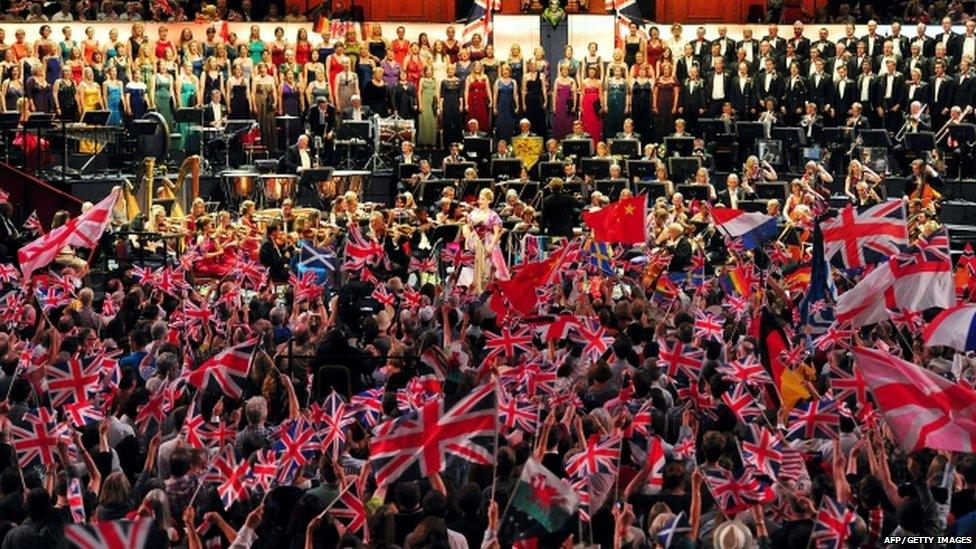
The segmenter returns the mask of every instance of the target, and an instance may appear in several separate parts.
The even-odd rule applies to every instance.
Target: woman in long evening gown
[[[491,127],[489,123],[489,110],[492,104],[492,100],[488,88],[488,80],[484,73],[480,63],[475,63],[473,71],[467,78],[465,89],[465,105],[467,109],[467,119],[474,119],[479,123],[479,127],[484,131]]]
[[[606,82],[604,103],[606,107],[603,122],[603,137],[608,140],[613,138],[623,129],[623,121],[629,111],[630,99],[628,86],[623,67],[617,66]]]
[[[268,74],[267,67],[264,63],[258,63],[257,68],[258,74],[252,81],[252,110],[257,120],[263,145],[270,151],[277,151],[277,140],[275,120],[275,114],[277,106],[275,78]]]
[[[345,69],[337,75],[334,81],[334,96],[336,101],[336,105],[337,114],[341,114],[344,108],[350,105],[351,96],[360,94],[360,89],[358,75],[351,69],[350,60],[347,58],[343,61]]]
[[[175,131],[174,126],[173,104],[176,96],[174,81],[173,77],[163,70],[163,63],[160,62],[158,71],[153,75],[151,88],[153,95],[153,104],[157,112],[162,116],[171,132]]]
[[[447,66],[447,77],[440,82],[439,100],[440,104],[440,116],[443,133],[442,139],[445,145],[452,143],[461,142],[464,106],[462,101],[463,83],[456,77],[454,65],[452,64]]]
[[[281,84],[279,91],[280,95],[278,106],[278,116],[289,116],[293,117],[282,124],[282,134],[288,147],[295,143],[300,132],[304,126],[301,116],[303,109],[303,99],[304,94],[300,83],[296,83],[294,73],[290,71],[284,73],[284,80]]]
[[[645,48],[645,39],[638,34],[639,27],[636,22],[631,22],[628,26],[629,33],[624,39],[624,62],[629,66],[635,65],[636,55],[639,52],[644,52]]]
[[[90,67],[85,67],[83,74],[83,79],[78,87],[79,103],[81,107],[80,113],[83,118],[85,112],[96,110],[100,110],[104,108],[104,102],[101,85],[94,80],[94,73]],[[79,152],[89,154],[97,152],[99,147],[94,141],[88,140],[81,140],[79,144]]]
[[[426,148],[434,148],[437,144],[437,117],[439,100],[437,87],[437,83],[433,76],[433,68],[428,64],[424,70],[424,74],[420,81],[418,108],[419,112],[417,139],[418,146]]]
[[[673,74],[673,66],[669,63],[661,64],[661,72],[654,86],[653,101],[655,118],[654,124],[658,142],[663,142],[663,138],[674,132],[674,118],[677,112],[680,87]]]
[[[494,193],[488,188],[480,190],[476,206],[468,215],[467,222],[462,228],[466,247],[469,251],[474,253],[473,273],[469,280],[470,289],[477,295],[481,294],[494,279],[508,280],[508,272],[500,245],[500,240],[502,233],[502,220],[498,214],[491,209]],[[469,278],[462,272],[462,282],[468,282],[463,279]]]
[[[566,64],[559,64],[559,76],[555,79],[551,108],[553,113],[552,134],[553,139],[561,140],[571,133],[573,120],[578,109],[577,98],[578,100],[576,80],[570,74],[570,67]]]
[[[603,111],[602,96],[602,85],[596,65],[586,66],[586,78],[583,79],[580,93],[581,97],[580,103],[581,121],[585,132],[589,134],[594,144],[602,140],[602,119],[601,115]]]
[[[249,86],[247,80],[244,78],[243,69],[239,64],[234,66],[231,77],[226,81],[226,89],[225,96],[228,98],[229,106],[228,118],[234,120],[249,119],[251,111],[249,95]]]
[[[121,126],[122,122],[122,99],[123,83],[117,77],[117,69],[114,65],[107,68],[107,78],[103,85],[103,94],[105,98],[106,106],[110,113],[109,117],[106,124],[110,126]]]
[[[649,30],[649,38],[645,47],[645,62],[649,64],[653,67],[657,65],[658,62],[661,58],[665,49],[668,49],[660,36],[660,32],[657,26],[652,26]]]
[[[652,133],[653,91],[654,82],[651,76],[652,66],[645,63],[640,67],[638,75],[633,81],[631,92],[631,110],[635,131],[640,134],[643,143],[651,142],[655,139]]]
[[[373,78],[363,85],[361,93],[362,104],[373,112],[384,118],[390,116],[392,104],[391,97],[391,91],[387,88],[382,79],[383,74],[381,69],[377,68],[373,70]]]
[[[522,104],[525,116],[529,121],[532,132],[544,138],[548,135],[546,109],[547,105],[548,89],[547,80],[544,74],[538,71],[535,59],[529,59],[523,79]]]
[[[494,137],[496,141],[503,140],[510,143],[516,124],[516,113],[520,111],[518,83],[512,76],[511,68],[507,65],[502,67],[500,76],[495,84],[494,97],[495,133]]]
[[[198,88],[198,78],[193,73],[193,69],[191,64],[185,63],[182,68],[182,72],[177,81],[177,89],[179,93],[179,108],[195,108],[199,106],[200,102],[200,98]],[[184,150],[198,150],[198,140],[200,136],[191,139],[190,134],[192,124],[184,123],[179,123],[176,131],[180,133],[181,137],[181,148]],[[210,98],[206,95],[206,101],[209,102]]]

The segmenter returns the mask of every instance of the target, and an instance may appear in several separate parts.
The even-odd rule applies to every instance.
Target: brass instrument
[[[961,123],[964,118],[972,111],[972,106],[967,106],[962,112],[958,120],[953,120],[950,115],[950,118],[945,124],[935,135],[935,140],[936,144],[937,144],[948,135],[949,128],[953,122],[957,123]]]
[[[929,105],[924,104],[917,115],[909,114],[902,126],[895,135],[894,140],[898,142],[902,141],[909,128],[910,123],[914,126],[913,131],[917,128],[921,115],[924,114]]]

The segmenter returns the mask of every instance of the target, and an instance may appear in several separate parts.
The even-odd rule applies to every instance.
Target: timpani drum
[[[297,190],[298,176],[290,174],[268,174],[259,176],[263,190],[263,195],[267,203],[281,203],[284,199],[293,198]]]
[[[255,172],[245,171],[227,171],[222,174],[222,180],[226,195],[233,200],[240,201],[246,200],[252,198],[258,180],[259,174]]]
[[[342,196],[349,191],[355,192],[358,197],[361,197],[366,181],[370,174],[370,171],[352,170],[336,170],[329,179],[316,183],[316,189],[321,199],[326,200],[331,200],[338,196]]]

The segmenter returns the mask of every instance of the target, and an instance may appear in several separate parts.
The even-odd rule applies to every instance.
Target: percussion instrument
[[[352,170],[335,170],[331,178],[317,182],[315,186],[319,196],[323,200],[331,200],[337,196],[341,196],[348,191],[352,191],[356,193],[358,197],[361,197],[365,181],[370,175],[370,171]]]
[[[378,130],[381,143],[395,143],[399,141],[413,141],[415,132],[415,124],[413,120],[403,119],[396,117],[380,118],[378,121]]]
[[[267,174],[259,176],[264,197],[267,202],[279,203],[287,198],[293,198],[297,190],[298,176],[290,174]]]
[[[154,157],[158,162],[163,163],[167,159],[170,145],[170,129],[166,120],[161,114],[155,111],[149,111],[141,118],[145,121],[155,121],[155,126],[154,133],[148,134],[141,134],[137,131],[138,152],[144,157]]]
[[[222,173],[222,180],[225,191],[225,196],[238,200],[245,200],[252,197],[259,174],[255,172],[245,171],[230,171]]]
[[[269,174],[274,173],[277,167],[278,163],[278,159],[260,159],[254,161],[254,165],[257,170],[259,174]]]

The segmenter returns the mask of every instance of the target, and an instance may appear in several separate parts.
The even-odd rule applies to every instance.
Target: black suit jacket
[[[826,72],[820,75],[819,84],[817,84],[815,76],[811,76],[808,80],[808,100],[818,104],[818,109],[821,110],[830,103],[831,96],[832,80]]]
[[[209,126],[214,122],[214,114],[211,102],[206,104],[203,110],[203,124]],[[225,118],[227,110],[223,104],[219,104],[221,116],[221,119]]]
[[[950,32],[946,44],[946,55],[957,59],[962,49],[962,35],[954,32]],[[935,39],[932,44],[932,51],[929,56],[934,56],[935,47],[938,43],[942,42],[947,33],[941,32],[935,36]]]
[[[730,96],[731,76],[726,70],[722,75],[723,83],[724,97],[720,100],[728,100]],[[705,76],[705,80],[708,91],[706,97],[706,101],[712,101],[712,90],[714,83],[715,73],[710,73]]]
[[[736,57],[736,48],[737,50],[736,42],[727,36],[724,39],[720,38],[714,40],[711,44],[719,44],[720,48],[724,40],[725,46],[725,51],[723,56],[727,63],[734,61]]]
[[[269,269],[269,273],[271,280],[278,282],[286,282],[289,277],[289,260],[284,256],[282,252],[271,240],[265,239],[262,243],[259,250],[259,257],[261,264]]]
[[[559,192],[546,197],[543,201],[540,225],[545,235],[572,237],[576,218],[577,205],[575,199],[567,193]]]
[[[682,56],[675,61],[676,70],[675,68],[675,75],[678,81],[683,81],[689,77],[689,71],[691,65],[700,66],[700,64],[697,58],[693,58],[689,59]]]
[[[794,37],[789,40],[790,43],[794,44],[794,50],[797,56],[804,58],[809,57],[810,45],[810,40],[805,37],[796,38],[798,37]]]
[[[840,85],[840,80],[833,84],[830,104],[837,114],[837,117],[846,119],[847,113],[852,105],[856,100],[856,83],[849,78],[844,80],[845,84],[844,89],[844,94],[841,96]]]
[[[772,48],[777,54],[782,55],[786,52],[786,40],[781,36],[777,36],[775,43],[772,38],[768,36],[766,36],[761,40],[769,42]]]
[[[942,111],[949,108],[954,105],[955,98],[956,84],[955,79],[950,76],[944,76],[941,86],[938,86],[938,93],[937,90],[937,82],[935,77],[933,76],[929,83],[930,107],[929,112],[936,116],[937,118],[943,116]]]
[[[371,118],[373,114],[372,110],[364,104],[361,108],[362,114],[362,119],[367,120]],[[354,109],[351,107],[346,107],[343,110],[342,120],[352,120]]]
[[[913,64],[914,62],[914,67],[919,69],[921,73],[921,77],[923,81],[928,81],[931,73],[931,61],[923,55],[918,58],[914,59],[910,57],[904,60],[904,66],[903,71],[905,74],[907,79],[911,79],[911,72],[913,68]]]
[[[833,58],[836,54],[836,47],[834,43],[829,40],[819,40],[819,39],[810,44],[811,49],[818,49],[825,60]]]
[[[912,82],[907,80],[904,84],[904,91],[902,95],[901,103],[907,111],[908,108],[913,101],[918,101],[925,106],[929,101],[929,87],[927,83],[921,81],[912,92]]]
[[[906,55],[911,56],[911,45],[917,42],[921,44],[921,55],[925,57],[930,57],[934,55],[934,50],[935,42],[931,37],[925,36],[922,39],[916,36],[909,39],[909,49]]]
[[[900,103],[904,87],[904,76],[900,73],[896,73],[892,78],[892,89],[890,99],[885,99],[887,84],[889,77],[887,73],[877,76],[874,80],[874,89],[872,101],[872,105],[875,107],[889,108],[894,105]]]
[[[732,193],[730,189],[726,189],[717,193],[717,202],[726,206],[730,207],[732,206],[731,199]],[[752,200],[756,198],[755,192],[746,192],[741,186],[735,189],[737,196],[737,201],[748,200]]]
[[[872,59],[875,58],[883,52],[883,45],[886,38],[876,33],[873,46],[869,40],[869,35],[864,35],[861,39],[867,46],[867,53]]]
[[[762,108],[762,103],[766,98],[771,97],[776,100],[777,106],[781,103],[783,87],[783,77],[777,72],[774,78],[770,79],[768,88],[766,82],[766,75],[765,71],[760,71],[755,80],[755,90],[757,95],[756,99]]]
[[[327,133],[333,130],[333,109],[331,106],[324,111],[323,116],[320,116],[320,109],[316,106],[309,109],[306,119],[306,123],[312,136],[323,136]]]
[[[302,167],[301,156],[297,144],[288,147],[280,162],[283,173],[289,173],[293,174],[298,172],[298,168]],[[310,162],[314,162],[314,155],[311,149],[308,149],[308,151]]]
[[[699,78],[696,81],[694,92],[691,92],[689,85],[690,80],[685,80],[682,86],[679,98],[679,105],[682,115],[687,118],[697,119],[701,115],[699,111],[707,107],[709,95],[706,93],[707,86],[703,80]],[[672,128],[665,128],[665,131],[670,131]]]
[[[786,109],[786,113],[796,113],[797,109],[803,109],[808,96],[808,83],[804,77],[798,76],[794,84],[791,85],[792,77],[787,77],[784,83],[783,98],[782,104]]]
[[[976,93],[976,77],[969,75],[964,76],[961,74],[956,77],[955,91],[953,105],[964,108],[973,104]]]
[[[897,36],[899,37],[889,36],[885,40],[893,42],[894,48],[894,53],[904,58],[910,56],[910,41],[908,37],[904,35]]]
[[[737,73],[731,80],[731,87],[727,91],[727,96],[733,107],[739,117],[747,117],[751,116],[750,111],[755,105],[754,81],[748,75],[745,79],[745,85],[742,87],[742,79]]]

